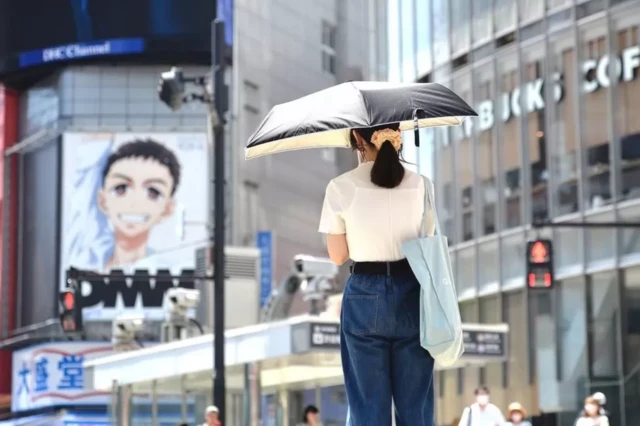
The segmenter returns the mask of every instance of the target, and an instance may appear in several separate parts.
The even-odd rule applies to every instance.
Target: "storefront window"
[[[503,385],[503,364],[499,362],[491,362],[486,365],[482,374],[484,376],[482,384],[488,386],[491,392],[491,402],[500,407],[507,405],[511,401],[507,401],[507,395],[504,390]],[[502,311],[500,301],[500,296],[497,295],[493,296],[479,298],[480,323],[485,324],[497,324],[502,322]]]
[[[520,115],[513,114],[511,105],[513,94],[519,86],[518,67],[518,58],[514,53],[506,57],[497,59],[498,85],[498,99],[494,102],[495,108],[495,125],[498,132],[498,146],[500,173],[503,177],[503,217],[502,229],[508,229],[522,225],[522,150],[520,126],[521,122]]]
[[[640,80],[638,71],[640,55],[640,39],[638,23],[640,19],[639,14],[627,13],[614,19],[614,25],[616,29],[614,33],[616,49],[621,60],[621,76],[615,90],[615,97],[617,104],[614,108],[615,114],[614,127],[621,159],[621,184],[616,188],[617,196],[623,199],[631,199],[640,198],[640,122],[637,118],[637,112],[640,108]]]
[[[478,100],[476,104],[479,116],[474,122],[477,138],[476,151],[474,155],[476,163],[475,168],[477,176],[477,194],[479,202],[479,211],[481,219],[480,235],[488,235],[496,232],[496,221],[498,199],[496,153],[494,149],[494,127],[495,123],[494,108],[494,82],[493,63],[474,70],[474,85],[475,89],[474,98]]]
[[[553,216],[559,216],[575,212],[579,209],[578,189],[579,185],[579,169],[578,164],[580,159],[578,127],[576,110],[578,99],[576,91],[576,54],[571,35],[566,33],[551,41],[549,55],[551,75],[547,77],[553,86],[548,92],[550,99],[546,99],[549,110],[549,127],[546,132],[550,154],[553,203]],[[562,84],[556,84],[560,78]]]
[[[416,75],[416,53],[414,39],[415,41],[414,33],[416,29],[415,20],[415,9],[414,0],[400,0],[401,14],[401,23],[400,27],[401,33],[402,55],[402,81],[407,82],[411,82],[415,81]]]
[[[475,236],[474,227],[474,148],[472,134],[472,128],[478,125],[479,118],[465,120],[461,126],[450,127],[450,135],[456,151],[455,159],[456,163],[455,167],[457,179],[458,202],[458,207],[462,214],[462,233],[461,237],[462,241],[472,240]],[[466,73],[454,79],[452,88],[462,99],[471,104],[471,83],[470,74]]]
[[[587,345],[586,300],[586,286],[584,280],[581,276],[580,278],[570,279],[558,283],[558,301],[559,305],[557,329],[558,327],[560,366],[560,406],[566,411],[572,411],[581,406],[583,398],[588,395],[588,367],[587,363],[588,357]]]
[[[471,7],[469,1],[471,0],[450,0],[452,8],[451,23],[453,30],[451,34],[451,46],[453,57],[455,58],[469,51],[470,45],[470,28],[471,22],[470,17]]]
[[[589,288],[590,288],[589,338],[591,350],[590,357],[592,380],[607,379],[618,375],[618,340],[619,307],[620,303],[618,281],[616,272],[611,271],[591,276]]]
[[[610,183],[611,177],[609,144],[610,136],[609,130],[610,116],[608,103],[610,86],[609,67],[598,66],[600,58],[607,57],[608,50],[607,45],[606,28],[601,21],[599,23],[581,28],[580,35],[581,60],[583,64],[581,76],[580,108],[583,133],[584,165],[584,210],[597,209],[610,202],[612,198]],[[572,68],[564,67],[571,70],[575,65],[566,64]]]
[[[416,0],[415,4],[416,12],[416,22],[415,26],[416,30],[417,70],[419,77],[432,70],[433,65],[432,50],[432,43],[433,41],[431,31],[432,27],[431,14],[431,2],[429,1]]]
[[[448,61],[450,56],[450,47],[449,42],[450,38],[449,33],[449,0],[433,0],[432,4],[433,8],[433,20],[434,46],[434,59],[436,67]]]
[[[635,399],[640,385],[640,371],[637,370],[640,366],[640,268],[637,267],[624,270],[623,274],[624,284],[624,291],[622,299],[624,302],[624,311],[622,319],[622,337],[624,353],[625,392],[627,396],[626,403],[626,413],[627,425],[636,425],[640,416],[640,411]]]
[[[494,0],[494,27],[497,34],[508,32],[514,29],[516,25],[516,14],[517,10],[516,5],[517,0]]]
[[[493,0],[473,0],[472,4],[473,6],[473,20],[472,18],[473,26],[472,39],[474,45],[482,43],[490,40],[492,35],[492,16],[493,12],[492,7]]]
[[[520,401],[523,405],[531,407],[534,402],[533,396],[529,384],[529,334],[527,328],[527,311],[524,291],[518,290],[519,291],[508,292],[504,294],[503,304],[504,320],[509,324],[509,359],[506,364],[506,387],[505,391],[511,401]]]
[[[548,137],[545,124],[545,112],[546,104],[544,96],[544,78],[546,65],[545,60],[546,55],[544,44],[537,44],[523,51],[523,84],[511,96],[511,113],[515,116],[526,117],[524,124],[526,128],[524,146],[528,151],[528,160],[530,165],[531,181],[531,212],[526,212],[525,223],[529,223],[532,220],[543,220],[549,217],[549,168],[547,162],[547,143]]]

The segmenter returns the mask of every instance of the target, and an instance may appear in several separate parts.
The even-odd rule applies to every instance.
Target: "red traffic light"
[[[547,241],[541,240],[536,240],[529,245],[529,252],[528,254],[530,263],[539,264],[548,263],[550,259],[550,245]]]
[[[71,292],[66,292],[66,293],[63,298],[63,304],[65,309],[70,311],[71,309],[72,311],[75,305],[75,297],[73,293]]]
[[[552,241],[547,239],[536,239],[527,243],[526,279],[528,287],[532,289],[551,289],[554,283],[553,268],[553,252]]]

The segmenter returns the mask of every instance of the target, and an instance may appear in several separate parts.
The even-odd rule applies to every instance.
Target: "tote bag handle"
[[[425,187],[424,204],[424,209],[421,227],[421,237],[423,238],[427,237],[428,215],[430,209],[432,212],[433,219],[435,223],[435,235],[442,235],[442,234],[437,214],[437,209],[435,204],[433,192],[434,192],[433,183],[425,177],[423,175],[424,189]]]

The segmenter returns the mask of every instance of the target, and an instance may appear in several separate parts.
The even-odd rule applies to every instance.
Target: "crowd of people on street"
[[[495,405],[490,402],[490,392],[488,387],[484,386],[475,390],[475,402],[464,409],[461,418],[454,421],[452,426],[532,426],[531,422],[527,420],[527,412],[520,402],[513,402],[509,404],[505,417],[500,409]],[[606,398],[604,394],[600,392],[596,393],[586,398],[584,402],[584,407],[576,419],[575,426],[610,426],[608,418],[608,414],[605,408]]]

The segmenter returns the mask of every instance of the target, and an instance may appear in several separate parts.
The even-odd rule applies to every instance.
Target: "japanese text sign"
[[[97,342],[54,342],[30,347],[13,352],[12,405],[12,411],[17,412],[52,406],[71,405],[81,405],[108,404],[108,393],[95,391],[87,388],[85,377],[84,362],[110,354],[112,350],[111,345]]]

